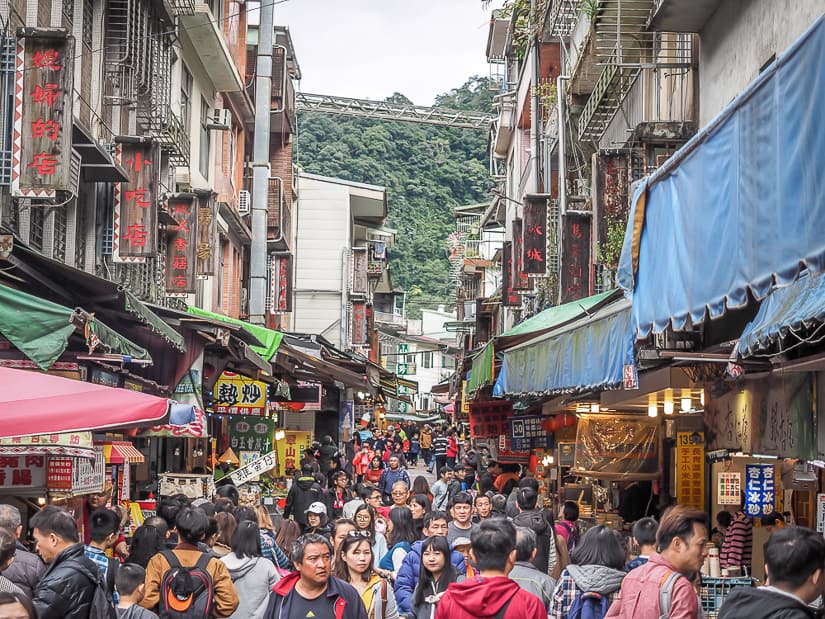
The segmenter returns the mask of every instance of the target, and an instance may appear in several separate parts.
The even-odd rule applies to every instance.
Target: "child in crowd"
[[[117,619],[158,619],[156,614],[138,605],[144,597],[145,589],[145,570],[139,565],[128,563],[121,566],[117,574],[115,584],[119,599],[117,606]]]
[[[639,555],[627,563],[624,570],[628,572],[635,568],[645,564],[648,560],[650,555],[656,551],[656,536],[658,528],[658,523],[653,517],[645,517],[637,521],[633,526],[632,533],[635,542],[639,548]]]

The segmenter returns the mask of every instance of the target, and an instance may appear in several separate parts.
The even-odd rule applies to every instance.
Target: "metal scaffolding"
[[[488,130],[494,118],[491,114],[434,107],[427,107],[410,104],[398,103],[303,93],[296,93],[296,110],[388,120],[392,120],[459,128]]]

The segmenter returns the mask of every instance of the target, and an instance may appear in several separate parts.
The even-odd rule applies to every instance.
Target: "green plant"
[[[598,14],[599,8],[599,0],[582,0],[582,8],[583,12],[587,15],[589,19],[594,20]]]
[[[618,266],[625,235],[626,223],[623,219],[607,217],[607,228],[604,242],[599,245],[598,252],[599,263],[607,267],[614,269]]]

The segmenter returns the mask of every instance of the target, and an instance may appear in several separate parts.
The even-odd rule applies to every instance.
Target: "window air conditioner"
[[[239,190],[237,197],[237,207],[238,213],[242,216],[249,215],[251,208],[251,203],[250,192],[247,190]]]
[[[230,110],[225,108],[214,108],[210,110],[209,119],[207,125],[207,129],[225,130],[227,131],[231,129],[232,119]]]

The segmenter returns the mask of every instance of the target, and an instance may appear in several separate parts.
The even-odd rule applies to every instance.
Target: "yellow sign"
[[[677,500],[678,504],[704,510],[705,487],[704,454],[704,445],[705,441],[703,432],[677,432],[676,454],[677,470],[676,476]]]
[[[467,397],[467,381],[462,381],[461,402],[461,413],[469,415],[469,405],[470,403]]]
[[[253,380],[244,376],[227,371],[224,371],[213,386],[214,412],[220,414],[234,414],[263,416],[266,410],[267,398],[267,383]]]
[[[276,468],[277,476],[291,475],[296,469],[300,469],[300,463],[303,455],[303,451],[311,446],[312,440],[312,433],[307,431],[294,431],[286,430],[283,439],[276,439],[276,447],[278,464]]]

